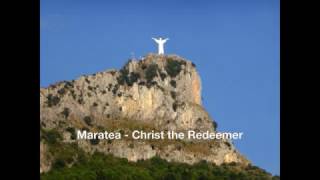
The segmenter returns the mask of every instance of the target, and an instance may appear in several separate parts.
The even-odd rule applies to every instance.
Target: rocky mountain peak
[[[185,162],[191,164],[203,160],[220,164],[226,162],[235,162],[247,164],[247,160],[237,152],[231,142],[227,141],[198,142],[136,141],[129,139],[124,139],[111,142],[102,142],[94,143],[84,140],[75,140],[75,130],[99,131],[103,130],[125,132],[129,132],[135,129],[152,130],[169,130],[182,131],[193,130],[199,132],[216,132],[216,123],[210,116],[201,104],[201,81],[195,65],[190,61],[175,55],[163,55],[149,54],[138,60],[130,60],[119,70],[109,70],[90,75],[81,76],[77,80],[60,82],[45,88],[40,88],[41,130],[42,135],[53,130],[60,134],[64,143],[75,143],[81,148],[88,152],[98,151],[106,154],[110,153],[119,157],[124,157],[131,161],[136,161],[140,159],[148,159],[154,156],[159,156],[170,161]],[[42,140],[39,145],[43,157],[50,156],[46,141]],[[41,171],[47,171],[51,165],[50,158],[41,158]]]

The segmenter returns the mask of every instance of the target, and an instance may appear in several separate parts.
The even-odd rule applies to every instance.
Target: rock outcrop
[[[201,79],[192,62],[175,55],[161,55],[149,54],[139,61],[131,60],[120,70],[109,70],[86,76],[82,76],[76,80],[60,82],[45,88],[40,88],[41,128],[45,130],[56,130],[62,135],[64,143],[75,143],[87,152],[97,151],[112,154],[119,157],[124,157],[131,161],[136,161],[140,159],[148,159],[156,155],[171,161],[185,162],[191,164],[203,160],[219,164],[233,162],[248,164],[248,160],[238,153],[231,142],[224,140],[216,140],[208,142],[164,141],[147,141],[127,139],[108,141],[103,141],[93,144],[86,140],[75,140],[72,131],[82,129],[93,131],[107,130],[128,132],[134,129],[155,130],[170,130],[181,131],[194,130],[198,132],[216,132],[215,122],[201,104]],[[45,145],[45,141],[40,141],[41,154],[40,171],[49,171],[50,163],[50,154]]]

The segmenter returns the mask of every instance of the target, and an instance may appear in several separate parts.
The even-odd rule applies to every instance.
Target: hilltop
[[[156,157],[172,162],[190,164],[190,165],[204,161],[217,165],[228,163],[235,163],[245,167],[251,163],[240,154],[230,140],[214,140],[210,141],[184,140],[169,141],[165,140],[134,140],[129,138],[118,140],[101,141],[97,140],[76,140],[76,130],[85,130],[94,132],[103,131],[113,131],[125,133],[138,129],[145,130],[168,130],[182,131],[193,130],[197,132],[217,132],[217,123],[208,113],[203,106],[201,100],[201,79],[196,69],[196,65],[190,61],[176,55],[161,55],[149,54],[139,60],[130,60],[119,70],[112,69],[90,75],[84,75],[75,80],[59,82],[48,87],[40,89],[40,134],[41,138],[40,145],[41,158],[40,165],[40,172],[46,172],[60,163],[69,168],[79,160],[78,150],[91,154],[98,152],[104,154],[126,159],[133,162],[150,159]]]

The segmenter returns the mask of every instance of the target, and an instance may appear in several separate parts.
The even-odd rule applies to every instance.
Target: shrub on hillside
[[[56,144],[60,139],[61,141],[62,137],[58,131],[54,129],[50,130],[43,130],[42,128],[41,135],[41,139],[43,139],[49,144]]]
[[[63,111],[61,113],[65,118],[69,118],[68,117],[70,113],[70,109],[66,107],[65,107]]]
[[[126,83],[130,86],[131,86],[136,82],[137,82],[140,77],[140,74],[133,72],[131,72],[129,77],[129,81]]]
[[[216,121],[212,121],[213,126],[214,130],[216,130],[218,126],[218,125]]]
[[[149,65],[145,71],[145,77],[148,82],[150,82],[154,79],[153,78],[157,76],[157,72],[159,69],[158,65],[156,64],[152,64],[150,65]]]
[[[180,72],[182,68],[183,67],[181,67],[183,63],[179,62],[181,61],[174,60],[170,58],[170,59],[167,60],[167,63],[165,67],[167,74],[171,77],[176,77]]]
[[[176,92],[172,91],[170,93],[172,98],[175,99],[176,99]]]
[[[174,102],[172,106],[173,110],[176,112],[178,105],[178,103]]]
[[[70,138],[73,140],[77,139],[76,138],[76,132],[74,128],[73,127],[70,127],[66,128],[66,131],[70,133],[71,134]]]
[[[123,85],[128,81],[128,79],[129,71],[125,68],[124,68],[120,70],[120,74],[118,78],[117,77],[118,84]]]
[[[171,80],[170,83],[172,87],[176,88],[176,81],[175,80]]]
[[[50,107],[57,105],[60,101],[60,98],[58,96],[54,96],[51,94],[50,93],[47,97],[47,105]]]
[[[161,71],[160,75],[162,82],[167,76],[167,74],[166,74],[162,72]]]
[[[100,141],[99,139],[90,139],[91,146],[92,145],[98,145]]]
[[[64,88],[62,88],[58,90],[57,93],[62,96],[63,95],[67,92],[66,91]]]
[[[83,119],[88,126],[92,126],[92,120],[90,116],[85,116],[84,119]]]

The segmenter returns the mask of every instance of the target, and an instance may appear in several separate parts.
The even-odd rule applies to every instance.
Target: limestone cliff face
[[[41,127],[45,129],[55,129],[63,134],[63,141],[67,143],[75,142],[87,152],[99,151],[105,153],[110,153],[120,157],[125,157],[132,161],[136,161],[140,159],[147,159],[157,155],[170,161],[186,162],[191,164],[201,160],[205,160],[219,164],[226,162],[233,162],[248,163],[248,161],[237,152],[231,143],[226,141],[204,142],[159,142],[124,140],[115,140],[111,143],[102,141],[98,144],[93,145],[84,140],[74,140],[66,129],[71,127],[75,129],[87,129],[91,131],[106,130],[116,130],[129,131],[133,128],[183,131],[190,130],[215,132],[214,121],[202,106],[201,101],[201,81],[194,64],[192,62],[175,55],[168,55],[162,56],[150,54],[139,60],[131,60],[120,70],[110,70],[86,76],[82,76],[76,80],[69,82],[62,82],[40,89]],[[50,164],[48,158],[40,158],[41,171],[47,171]],[[40,146],[42,157],[46,156],[46,146],[42,141]]]

